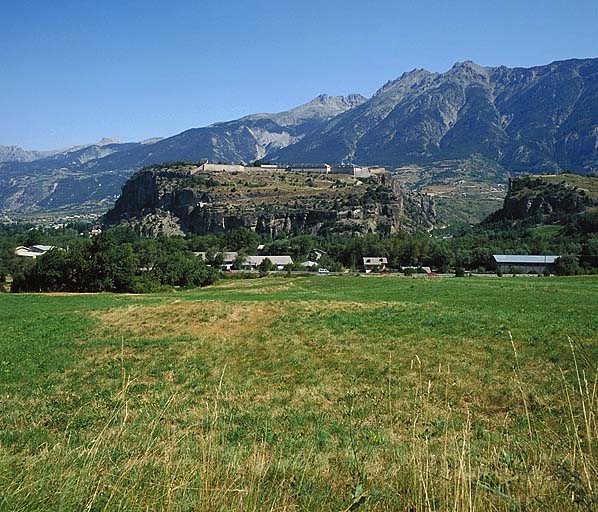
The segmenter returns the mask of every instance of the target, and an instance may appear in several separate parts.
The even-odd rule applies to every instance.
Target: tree
[[[560,276],[577,275],[582,273],[582,270],[579,264],[576,256],[570,254],[568,255],[564,255],[558,258],[555,263],[555,273]]]
[[[253,231],[246,228],[238,228],[227,232],[224,236],[224,240],[227,248],[231,251],[239,251],[243,249],[255,253],[259,242],[259,236]]]
[[[273,264],[269,258],[264,258],[258,266],[259,274],[263,276],[264,275],[269,274],[267,273],[275,268]]]
[[[241,270],[243,269],[243,265],[245,262],[247,258],[247,254],[245,250],[242,249],[238,251],[237,256],[234,261],[231,268],[234,270]]]

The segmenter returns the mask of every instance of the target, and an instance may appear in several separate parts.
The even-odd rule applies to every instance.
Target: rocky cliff
[[[403,190],[398,180],[385,171],[365,180],[348,175],[296,173],[282,171],[256,170],[236,172],[198,172],[196,166],[180,165],[175,167],[161,166],[145,169],[135,174],[125,185],[114,207],[103,217],[106,225],[129,225],[146,234],[216,233],[240,227],[248,228],[265,235],[274,236],[289,234],[319,234],[349,232],[397,232],[401,230],[428,229],[435,225],[434,203],[429,197]]]
[[[552,176],[524,176],[510,179],[507,194],[502,208],[489,217],[490,222],[504,220],[547,223],[569,219],[573,216],[583,213],[589,208],[598,207],[598,177],[587,176],[583,177],[572,175],[556,175]]]

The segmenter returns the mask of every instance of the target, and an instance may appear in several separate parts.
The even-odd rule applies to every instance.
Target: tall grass
[[[596,427],[596,397],[598,373],[571,340],[571,365],[548,379],[560,381],[564,400],[552,405],[551,418],[535,414],[529,403],[543,399],[536,386],[527,383],[515,349],[512,376],[517,394],[513,409],[524,416],[516,419],[511,411],[505,411],[503,421],[490,432],[480,429],[481,415],[474,410],[476,395],[471,395],[472,407],[458,408],[451,392],[455,379],[448,364],[426,369],[418,357],[413,359],[407,381],[398,382],[390,358],[385,388],[376,393],[347,390],[342,418],[347,444],[340,444],[333,462],[322,460],[317,444],[295,453],[271,446],[264,437],[248,445],[228,442],[232,419],[227,411],[226,366],[222,370],[218,384],[201,402],[196,423],[181,425],[188,403],[174,393],[159,405],[138,403],[130,391],[136,380],[126,370],[123,354],[120,385],[114,392],[111,412],[102,429],[84,445],[71,441],[69,428],[60,443],[42,448],[33,456],[10,461],[17,477],[2,489],[1,509],[10,510],[299,510],[352,510],[471,511],[595,510],[597,504]]]

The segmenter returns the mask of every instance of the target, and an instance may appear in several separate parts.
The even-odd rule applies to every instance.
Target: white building
[[[291,256],[285,255],[265,255],[261,256],[248,256],[243,263],[243,269],[257,269],[262,262],[266,259],[270,260],[277,270],[284,270],[287,265],[292,265],[293,263]]]
[[[329,174],[331,167],[329,164],[295,164],[287,167],[287,170],[291,172],[315,173],[324,174]]]
[[[555,255],[493,255],[498,270],[502,272],[508,272],[512,270],[516,270],[522,273],[527,273],[531,272],[542,273],[546,270],[553,273],[556,260],[560,257]]]
[[[34,245],[30,247],[20,246],[14,250],[14,254],[18,256],[35,258],[42,255],[51,250],[55,248],[55,246],[43,245]]]
[[[365,273],[370,273],[373,271],[385,271],[388,262],[386,257],[369,257],[364,257],[363,262]]]
[[[223,261],[222,265],[220,269],[230,271],[232,267],[238,256],[237,252],[218,252],[214,254],[218,256],[222,255]],[[206,261],[206,252],[194,252],[194,254],[202,259],[202,261]]]

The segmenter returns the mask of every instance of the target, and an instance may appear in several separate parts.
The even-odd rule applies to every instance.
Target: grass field
[[[485,511],[596,510],[598,503],[596,407],[598,350],[598,280],[594,278],[480,278],[316,277],[226,280],[210,288],[162,295],[0,295],[0,510],[179,510],[328,510]]]

